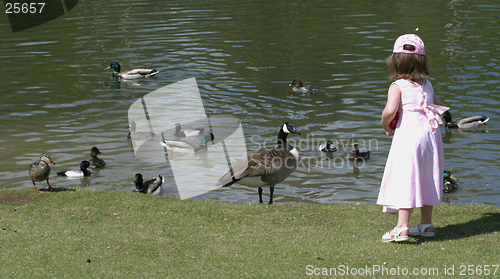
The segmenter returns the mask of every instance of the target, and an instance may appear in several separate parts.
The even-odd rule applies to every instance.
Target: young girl
[[[385,168],[377,203],[384,206],[384,212],[398,212],[398,222],[395,228],[382,236],[382,242],[403,241],[409,240],[409,235],[429,237],[435,236],[434,229],[431,220],[433,207],[441,203],[443,177],[443,150],[440,130],[438,125],[443,123],[439,115],[450,108],[438,106],[439,102],[428,79],[430,71],[429,63],[425,54],[424,43],[417,35],[408,34],[399,37],[395,43],[393,53],[387,60],[392,78],[397,80],[389,87],[387,104],[382,114],[382,124],[387,136],[394,136]],[[416,206],[421,208],[421,219],[420,224],[408,230],[410,216]],[[397,114],[399,115],[394,133],[391,127],[391,122]]]

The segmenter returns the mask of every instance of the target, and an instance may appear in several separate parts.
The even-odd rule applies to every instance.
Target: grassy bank
[[[388,278],[387,273],[426,272],[442,277],[446,269],[454,268],[454,277],[464,270],[475,275],[489,271],[491,276],[500,262],[498,255],[500,244],[500,209],[492,206],[472,205],[461,206],[445,205],[435,208],[435,223],[437,236],[433,239],[413,239],[407,243],[381,243],[380,236],[396,224],[397,215],[382,214],[380,205],[327,205],[319,204],[283,205],[237,204],[190,199],[186,200],[164,196],[147,196],[134,193],[70,189],[39,193],[29,190],[0,190],[0,246],[0,278],[64,277],[81,278],[97,277],[104,278],[235,278],[258,277],[303,278],[312,273],[334,273],[337,268],[337,275],[367,272],[381,278]],[[415,225],[420,218],[417,211],[411,221]],[[494,277],[500,276],[500,267]]]

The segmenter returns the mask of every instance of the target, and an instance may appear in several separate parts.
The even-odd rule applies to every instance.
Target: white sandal
[[[391,231],[386,232],[382,237],[382,242],[398,242],[407,241],[411,238],[407,235],[399,235],[404,231],[408,231],[408,227],[403,227],[399,228],[395,227],[392,231],[394,236],[393,238],[390,234]]]
[[[433,226],[433,224],[420,224],[415,226],[409,230],[409,235],[414,236],[431,237],[435,237],[435,232],[429,232],[425,230]]]

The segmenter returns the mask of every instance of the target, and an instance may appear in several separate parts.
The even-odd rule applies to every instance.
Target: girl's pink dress
[[[443,167],[444,161],[442,141],[439,125],[443,123],[439,115],[449,108],[444,107],[433,104],[433,88],[430,81],[425,80],[422,86],[414,82],[406,80],[398,80],[394,83],[400,87],[402,92],[400,105],[398,111],[400,116],[396,128],[384,172],[377,203],[384,206],[384,212],[394,212],[401,208],[409,208],[422,207],[423,205],[436,206],[441,204],[443,180]]]

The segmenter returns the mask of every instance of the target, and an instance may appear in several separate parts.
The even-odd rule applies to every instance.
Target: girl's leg
[[[421,208],[421,219],[420,224],[432,224],[432,216],[433,206],[423,205]],[[427,232],[432,232],[434,231],[434,227],[430,227],[425,230]]]
[[[411,214],[413,210],[414,209],[408,208],[410,209],[399,209],[398,217],[398,221],[397,228],[408,227]],[[402,236],[408,235],[408,230],[401,232],[400,236],[401,235],[404,235]],[[390,234],[393,238],[394,236],[394,234],[392,230],[391,229]]]

